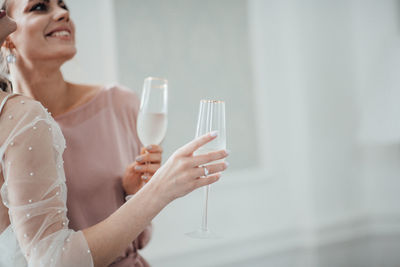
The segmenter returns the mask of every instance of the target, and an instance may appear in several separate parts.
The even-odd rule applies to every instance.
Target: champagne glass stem
[[[210,187],[208,184],[205,188],[204,186],[204,196],[203,211],[202,224],[201,229],[204,231],[208,231],[208,198]]]
[[[204,195],[203,212],[202,225],[201,227],[203,231],[207,232],[208,230],[208,199],[210,188],[210,186],[208,185],[204,187]],[[208,132],[211,132],[213,123],[212,121],[213,119],[213,105],[209,105],[208,110],[209,108],[207,115],[208,116],[207,121],[209,122],[208,127]]]
[[[225,104],[223,101],[211,100],[201,100],[197,124],[196,137],[198,137],[204,134],[214,131],[218,131],[218,138],[198,149],[195,154],[197,155],[206,154],[212,151],[216,151],[221,149],[225,149],[226,145],[225,115]],[[201,222],[200,227],[196,230],[185,234],[190,237],[204,239],[215,239],[221,237],[215,233],[209,228],[208,221],[209,196],[211,188],[212,187],[208,185],[203,188],[203,195],[201,207]],[[198,166],[203,168],[206,166]],[[204,174],[207,173],[206,169]]]

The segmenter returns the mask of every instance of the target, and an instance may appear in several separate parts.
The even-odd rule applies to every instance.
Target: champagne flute
[[[143,145],[146,147],[150,145],[158,145],[161,143],[165,136],[167,128],[167,114],[168,92],[168,81],[164,79],[152,77],[147,77],[144,81],[140,107],[137,123],[137,130],[138,136]],[[141,176],[143,180],[147,181],[149,177],[148,172]]]
[[[198,137],[213,131],[217,131],[218,135],[216,139],[198,149],[194,154],[204,154],[215,151],[226,149],[226,139],[225,116],[225,104],[223,101],[209,100],[201,100],[198,120],[197,125],[196,137]],[[204,198],[203,203],[201,227],[193,232],[187,233],[187,235],[194,238],[209,239],[217,238],[220,237],[208,228],[208,198],[210,190],[210,185],[204,187]],[[223,160],[211,162],[213,163],[222,162]],[[205,177],[207,174],[205,169],[205,171]],[[206,167],[207,165],[201,166]]]

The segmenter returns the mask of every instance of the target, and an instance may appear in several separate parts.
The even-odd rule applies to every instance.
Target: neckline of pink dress
[[[98,91],[90,100],[79,106],[64,113],[54,117],[55,120],[60,120],[64,118],[82,110],[89,106],[97,100],[100,96],[104,92],[113,87],[115,86],[113,85],[107,85],[109,86],[104,86],[100,89]]]

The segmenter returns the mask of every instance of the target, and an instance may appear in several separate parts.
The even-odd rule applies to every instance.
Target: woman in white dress
[[[3,87],[0,91],[0,181],[1,193],[0,214],[0,266],[106,266],[116,258],[143,230],[158,213],[173,200],[187,194],[197,188],[216,182],[220,178],[220,173],[228,166],[224,163],[210,164],[207,168],[198,166],[227,157],[227,152],[223,150],[193,157],[193,152],[216,137],[216,133],[211,133],[193,141],[177,150],[138,193],[114,213],[102,222],[81,231],[68,230],[68,219],[66,215],[66,192],[65,177],[61,158],[65,147],[65,140],[58,126],[41,104],[28,98],[3,92],[9,90],[6,78],[2,76],[0,82]],[[4,11],[0,11],[0,41],[4,41],[5,37],[15,29],[15,25],[6,15]]]

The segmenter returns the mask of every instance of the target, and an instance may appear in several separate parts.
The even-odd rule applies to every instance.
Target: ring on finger
[[[206,178],[209,174],[209,170],[204,166],[203,167],[204,171],[204,175]]]

